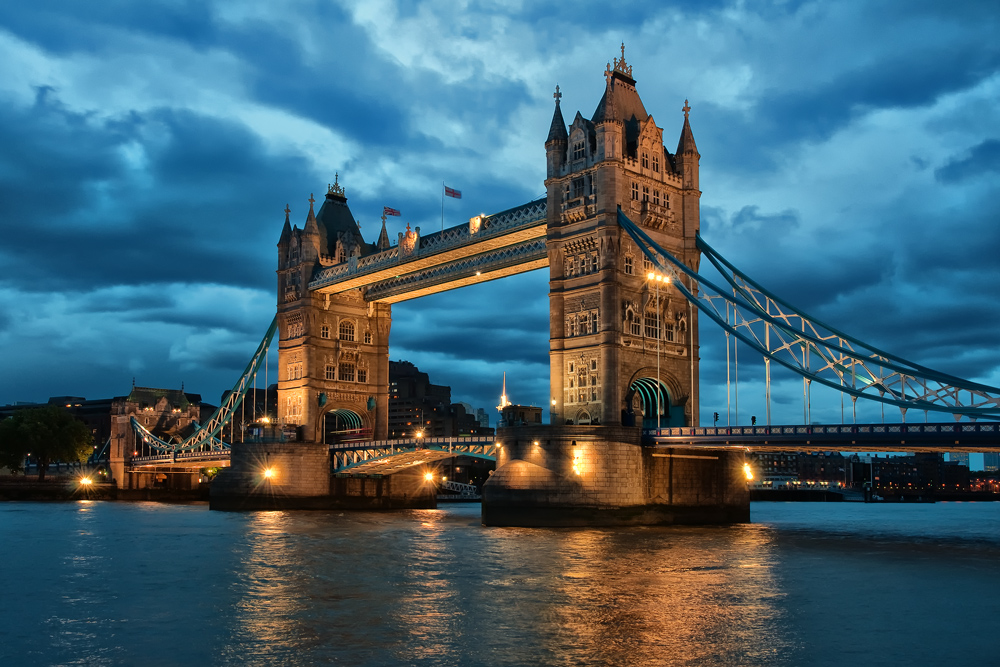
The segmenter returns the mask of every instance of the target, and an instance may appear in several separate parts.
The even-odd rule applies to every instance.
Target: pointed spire
[[[506,407],[512,404],[507,398],[506,391],[506,375],[504,371],[503,378],[503,387],[500,401],[500,405],[497,406],[498,411],[502,411]]]
[[[290,212],[290,208],[288,204],[286,204],[285,213],[285,219],[279,240],[279,245],[286,243],[290,240],[291,235]]]
[[[309,199],[309,209],[306,224],[303,231],[308,234],[317,234],[319,231],[318,224],[315,216],[314,205],[315,200],[312,192]]]
[[[684,113],[684,122],[676,153],[678,155],[690,154],[699,155],[690,125],[689,118],[690,107],[686,98],[685,104],[682,110]]]
[[[568,135],[565,122],[561,112],[560,101],[562,95],[557,84],[556,90],[553,96],[555,99],[555,108],[546,143],[553,141],[557,141],[566,142],[568,139]]]
[[[389,249],[391,245],[387,232],[386,225],[386,215],[384,211],[381,218],[382,222],[382,225],[380,234],[376,243],[376,247],[381,251]]]

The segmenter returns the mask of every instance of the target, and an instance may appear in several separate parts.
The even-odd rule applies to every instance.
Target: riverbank
[[[144,489],[119,489],[112,483],[100,483],[82,484],[79,478],[53,477],[40,482],[33,477],[12,477],[0,478],[0,501],[65,501],[88,500],[148,501],[169,502],[182,502],[209,501],[209,485],[203,485],[196,489],[185,490],[153,487]]]

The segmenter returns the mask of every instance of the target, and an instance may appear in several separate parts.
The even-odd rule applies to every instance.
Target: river
[[[287,512],[226,513],[208,511],[207,506],[83,501],[72,503],[0,502],[0,665],[631,665],[893,665],[1000,664],[1000,503],[877,504],[833,503],[753,503],[753,524],[722,527],[654,527],[619,529],[521,529],[481,527],[478,504],[443,505],[442,509],[391,513]]]

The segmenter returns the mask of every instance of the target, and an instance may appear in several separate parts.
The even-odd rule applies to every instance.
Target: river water
[[[81,501],[74,503],[0,503],[0,665],[594,665],[1000,665],[1000,503],[877,504],[753,503],[753,524],[727,527],[657,527],[618,529],[521,529],[481,527],[478,504],[446,505],[441,509],[392,513],[286,512],[226,513],[209,511],[206,506]]]

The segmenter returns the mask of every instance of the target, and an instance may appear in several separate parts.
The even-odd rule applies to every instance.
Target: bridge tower
[[[700,255],[694,240],[699,227],[699,157],[688,118],[689,108],[685,100],[683,125],[675,154],[663,146],[663,131],[646,110],[637,91],[631,65],[626,64],[623,44],[621,57],[605,68],[606,90],[590,120],[577,113],[567,130],[560,107],[561,92],[556,87],[554,115],[545,145],[547,157],[547,247],[550,271],[550,381],[554,423],[619,425],[657,427],[656,409],[660,405],[660,426],[698,425],[698,364],[697,313],[672,285],[648,278],[653,266],[616,222],[618,207],[660,244],[697,271]]]
[[[391,321],[391,307],[388,303],[365,302],[360,288],[333,295],[310,291],[308,285],[314,274],[324,267],[343,263],[356,264],[359,258],[390,247],[383,216],[381,233],[376,243],[366,243],[347,203],[347,197],[338,177],[330,187],[318,213],[314,212],[312,195],[305,225],[301,230],[290,225],[288,208],[278,247],[278,296],[279,354],[278,417],[280,423],[298,426],[300,439],[309,442],[324,442],[328,432],[365,430],[368,437],[387,439],[388,387],[388,344]]]

